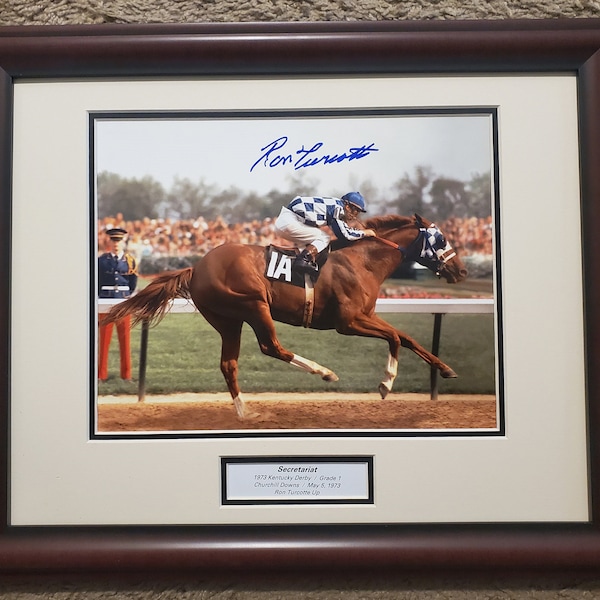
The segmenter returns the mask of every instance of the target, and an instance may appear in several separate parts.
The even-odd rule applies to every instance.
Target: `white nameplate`
[[[297,503],[373,503],[372,457],[316,458],[303,458],[244,457],[242,458],[222,458],[222,504]]]

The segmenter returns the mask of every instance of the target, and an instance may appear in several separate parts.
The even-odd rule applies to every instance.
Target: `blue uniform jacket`
[[[136,263],[135,259],[130,255],[124,255],[118,258],[110,253],[105,253],[98,257],[98,294],[100,298],[126,298],[131,295],[135,289],[137,284]]]

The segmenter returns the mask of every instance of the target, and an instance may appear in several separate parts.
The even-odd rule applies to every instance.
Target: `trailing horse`
[[[255,333],[260,348],[263,353],[320,376],[327,381],[335,381],[339,378],[329,369],[284,348],[277,338],[274,321],[307,326],[305,288],[269,278],[265,247],[230,243],[214,248],[193,267],[162,274],[140,292],[114,307],[108,314],[105,322],[113,322],[131,314],[134,322],[145,321],[156,324],[168,310],[170,301],[178,297],[191,299],[199,311],[221,336],[222,344],[220,366],[239,417],[247,416],[237,378],[242,326],[247,322]],[[415,260],[451,283],[461,281],[467,274],[465,267],[439,228],[419,215],[408,217],[392,215],[367,219],[365,226],[376,231],[377,236],[362,239],[330,253],[312,290],[314,294],[310,308],[310,327],[314,329],[334,329],[341,334],[380,338],[388,341],[389,353],[384,378],[378,386],[382,399],[390,392],[397,373],[400,346],[408,348],[440,371],[442,378],[457,377],[452,369],[406,334],[397,330],[374,313],[380,285],[405,260]]]

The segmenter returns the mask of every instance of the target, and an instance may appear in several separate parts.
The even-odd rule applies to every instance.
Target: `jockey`
[[[352,241],[375,235],[373,230],[348,225],[348,221],[355,221],[359,212],[366,212],[365,200],[359,192],[351,192],[346,194],[340,199],[332,197],[295,197],[287,206],[282,208],[280,213],[275,222],[275,233],[285,238],[304,248],[294,261],[294,268],[304,273],[313,273],[317,271],[316,256],[327,247],[330,241],[330,236],[322,229],[325,225],[330,227],[337,238]]]

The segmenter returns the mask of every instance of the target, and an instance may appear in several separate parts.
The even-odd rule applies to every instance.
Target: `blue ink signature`
[[[315,166],[320,164],[327,165],[347,161],[358,160],[368,156],[373,152],[377,152],[380,150],[374,147],[374,143],[350,148],[347,151],[340,154],[317,154],[325,144],[319,141],[309,148],[305,148],[304,145],[293,153],[278,152],[288,143],[288,136],[281,136],[260,149],[262,153],[259,159],[254,163],[250,169],[250,173],[258,166],[262,166],[268,168],[273,168],[278,166],[291,165],[295,170]]]

